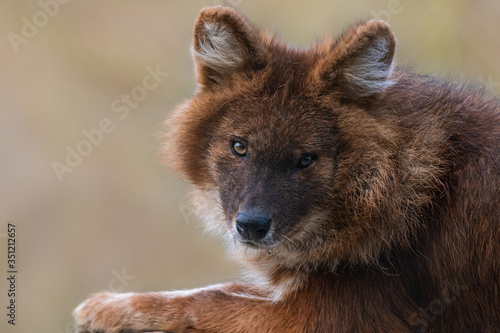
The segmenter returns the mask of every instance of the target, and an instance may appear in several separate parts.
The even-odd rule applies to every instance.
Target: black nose
[[[236,221],[236,228],[239,234],[248,240],[258,241],[264,238],[267,234],[271,226],[271,219],[267,217],[257,215],[258,214],[252,214],[246,211],[242,211],[237,214]]]

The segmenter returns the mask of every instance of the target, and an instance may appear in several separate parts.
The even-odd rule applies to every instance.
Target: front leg
[[[108,333],[131,332],[160,331],[180,333],[187,332],[247,333],[254,332],[304,332],[304,319],[310,317],[303,313],[305,309],[297,306],[290,300],[285,300],[273,302],[269,297],[269,292],[259,286],[248,284],[233,283],[186,291],[163,292],[139,294],[133,293],[121,294],[103,293],[95,295],[77,307],[73,313],[78,333]]]

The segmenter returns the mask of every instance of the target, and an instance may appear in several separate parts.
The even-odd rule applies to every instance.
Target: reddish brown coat
[[[395,38],[388,24],[374,20],[357,24],[335,39],[327,39],[304,50],[291,48],[269,34],[258,30],[232,8],[221,6],[203,9],[195,24],[193,51],[199,88],[194,96],[176,109],[167,122],[165,161],[194,185],[195,203],[210,228],[226,237],[231,252],[248,267],[256,282],[219,285],[193,291],[119,295],[100,294],[82,304],[74,313],[81,333],[101,329],[111,333],[126,329],[233,333],[261,332],[498,332],[500,321],[500,107],[498,101],[473,88],[444,82],[394,68]],[[234,225],[242,209],[263,212],[272,219],[272,225],[263,240],[246,239]],[[248,151],[238,157],[230,151],[233,142],[242,142]],[[305,157],[313,162],[304,167],[299,162]]]

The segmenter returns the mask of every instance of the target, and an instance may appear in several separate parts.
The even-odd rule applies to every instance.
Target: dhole
[[[177,108],[167,122],[169,129],[165,137],[165,161],[194,186],[194,203],[210,229],[225,237],[230,253],[247,265],[252,282],[220,284],[196,290],[134,294],[99,293],[80,305],[74,312],[78,332],[104,332],[108,333],[150,331],[239,333],[260,332],[499,332],[500,320],[500,103],[477,89],[458,84],[439,81],[394,67],[396,40],[389,25],[377,19],[355,25],[337,38],[326,39],[306,49],[291,48],[270,34],[258,30],[232,8],[220,6],[203,9],[195,23],[193,49],[198,87],[195,95]]]

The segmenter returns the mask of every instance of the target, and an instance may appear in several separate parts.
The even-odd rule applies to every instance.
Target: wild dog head
[[[306,49],[290,48],[269,34],[258,30],[232,8],[220,6],[203,9],[195,23],[192,52],[194,58],[198,88],[194,96],[176,109],[168,124],[170,128],[166,138],[166,161],[197,188],[199,197],[211,200],[203,203],[205,212],[210,211],[218,229],[245,248],[269,250],[254,252],[258,259],[265,252],[273,252],[272,257],[289,266],[329,265],[338,260],[360,261],[372,259],[386,246],[396,242],[405,242],[414,227],[411,220],[429,200],[428,188],[434,186],[435,174],[424,165],[433,164],[432,156],[423,157],[417,152],[401,151],[400,134],[395,130],[393,116],[383,105],[384,97],[397,85],[393,62],[396,41],[389,26],[384,22],[373,20],[354,26],[338,38],[325,40]],[[408,154],[404,163],[398,163],[400,154]]]

